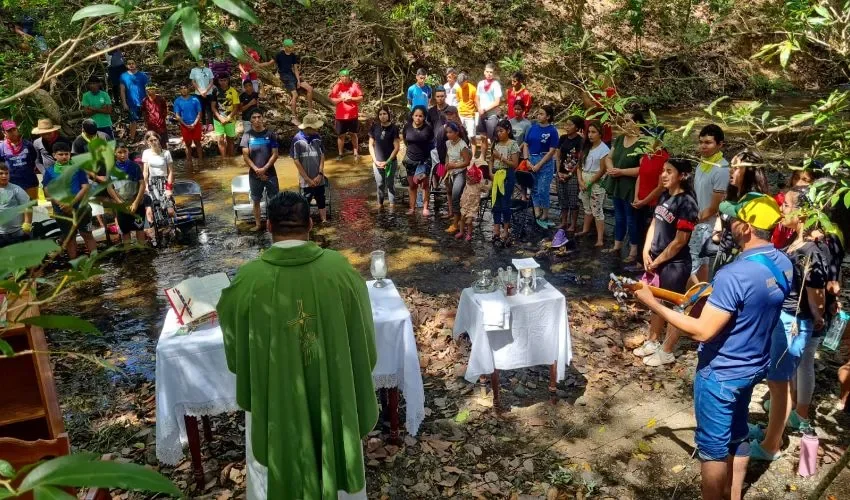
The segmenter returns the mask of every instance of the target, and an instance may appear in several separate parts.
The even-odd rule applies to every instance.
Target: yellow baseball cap
[[[749,224],[758,229],[766,230],[770,230],[781,220],[782,216],[779,205],[772,197],[761,193],[751,192],[742,197],[739,201],[735,202],[723,201],[719,207],[719,212],[738,219]]]

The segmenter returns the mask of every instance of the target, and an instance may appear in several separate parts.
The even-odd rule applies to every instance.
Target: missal
[[[165,290],[166,297],[177,316],[178,324],[183,325],[194,325],[217,319],[216,308],[223,289],[230,285],[230,281],[226,273],[217,273],[201,277],[191,277],[170,288]]]

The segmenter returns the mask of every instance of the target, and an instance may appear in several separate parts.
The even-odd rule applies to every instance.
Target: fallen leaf
[[[794,484],[789,484],[788,487],[789,491],[797,491],[798,487]]]
[[[472,449],[473,452],[475,456],[479,456],[482,455],[483,452],[481,448],[477,446],[473,446]]]
[[[637,449],[642,453],[647,454],[652,452],[652,447],[650,443],[642,440],[638,442]]]
[[[604,433],[606,429],[607,428],[603,425],[599,427],[598,432],[600,433]]]
[[[453,474],[449,474],[441,481],[436,484],[446,487],[453,487],[457,483],[459,479],[459,475]]]
[[[534,465],[532,460],[529,459],[523,462],[523,467],[527,472],[532,473],[534,472]]]
[[[588,472],[589,472],[592,470],[590,464],[585,462],[581,464],[582,469]]]
[[[635,453],[637,454],[633,454],[634,458],[639,459],[637,460],[645,461],[649,459],[649,456],[646,455],[642,453]]]
[[[456,415],[455,419],[454,419],[456,423],[464,424],[469,418],[470,416],[470,412],[468,409],[464,409]]]
[[[486,482],[497,482],[499,478],[497,474],[493,471],[489,471],[485,473],[484,478]]]
[[[658,421],[654,418],[650,418],[646,425],[646,428],[650,429],[656,426],[657,422]]]
[[[685,467],[684,465],[677,465],[673,467],[672,467],[671,471],[674,473],[678,473],[682,471]]]

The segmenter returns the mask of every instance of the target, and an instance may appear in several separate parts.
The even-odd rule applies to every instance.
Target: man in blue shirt
[[[135,61],[129,59],[126,63],[127,71],[120,76],[120,93],[123,108],[128,112],[130,123],[128,129],[128,142],[135,142],[136,131],[137,123],[141,117],[140,112],[141,104],[146,96],[146,86],[149,82],[149,78],[147,74],[138,70]]]
[[[54,218],[61,230],[63,236],[62,241],[67,241],[65,248],[70,259],[76,258],[78,253],[76,238],[78,231],[82,238],[89,253],[94,252],[98,247],[91,231],[91,223],[92,211],[86,200],[90,187],[88,178],[84,169],[76,169],[70,175],[66,173],[63,179],[59,179],[67,169],[74,169],[70,162],[71,154],[71,148],[67,143],[57,142],[53,147],[54,164],[46,169],[43,175],[42,184],[45,196],[52,204]]]
[[[792,278],[792,264],[786,256],[774,248],[770,241],[773,228],[782,217],[779,207],[771,197],[751,192],[737,203],[723,202],[720,207],[720,213],[730,217],[731,231],[736,242],[743,251],[735,261],[721,269],[712,282],[713,290],[699,317],[690,317],[664,306],[654,298],[648,286],[638,290],[635,295],[652,310],[684,334],[700,342],[694,385],[695,410],[697,425],[695,440],[701,461],[702,495],[705,499],[740,498],[750,452],[747,421],[749,404],[754,386],[765,377],[769,363],[771,332],[776,324]]]
[[[419,68],[416,73],[416,83],[412,84],[408,89],[407,94],[408,107],[412,110],[415,106],[423,106],[428,110],[432,96],[432,88],[425,83],[427,78],[427,73],[423,68]]]
[[[191,171],[193,164],[193,147],[196,149],[199,161],[203,161],[202,135],[202,126],[200,122],[202,106],[197,96],[190,94],[188,84],[184,83],[180,85],[180,95],[175,99],[173,108],[176,118],[180,125],[181,133],[186,149],[186,167]]]

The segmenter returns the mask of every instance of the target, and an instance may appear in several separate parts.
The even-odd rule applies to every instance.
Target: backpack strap
[[[781,272],[774,262],[762,253],[757,253],[745,257],[746,260],[759,263],[766,267],[769,270],[776,280],[777,284],[786,296],[790,293],[791,285],[783,272]]]

